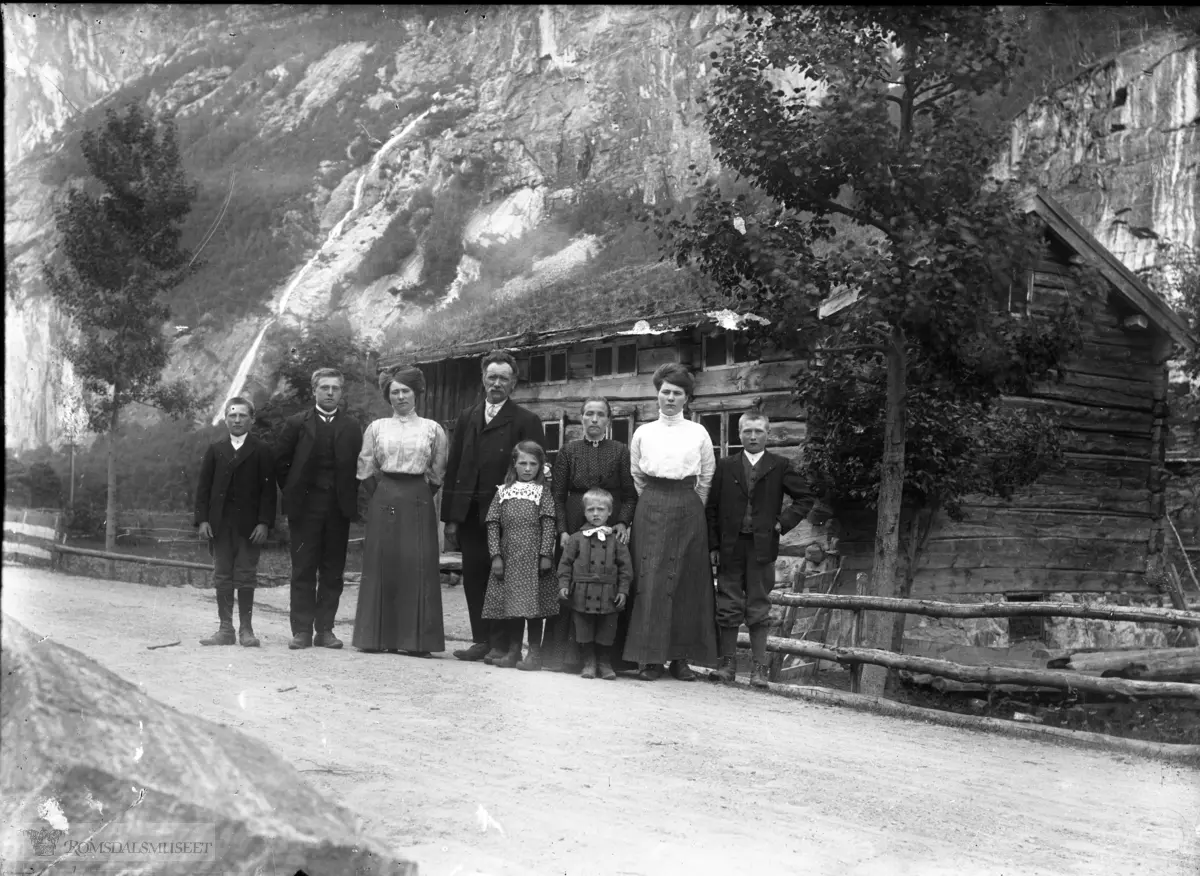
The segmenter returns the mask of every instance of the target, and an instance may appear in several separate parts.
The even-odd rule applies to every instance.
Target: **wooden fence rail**
[[[858,611],[873,610],[949,618],[1022,617],[1036,616],[1065,617],[1167,624],[1200,628],[1200,612],[1171,609],[1118,606],[1099,607],[1072,603],[1047,602],[1035,603],[951,603],[888,597],[810,593],[772,592],[769,598],[773,604]]]
[[[1064,670],[1048,670],[990,666],[969,666],[936,659],[903,655],[886,650],[857,647],[832,646],[786,638],[768,637],[767,650],[798,655],[852,666],[867,663],[950,678],[960,681],[987,684],[1015,684],[1131,696],[1164,696],[1200,699],[1200,684],[1103,678]],[[739,646],[750,647],[749,636],[739,635]]]
[[[858,692],[861,665],[870,664],[987,685],[1011,684],[1130,696],[1162,696],[1200,699],[1200,684],[1172,681],[1150,681],[1098,677],[1070,671],[999,666],[972,666],[929,658],[904,655],[889,650],[860,647],[863,612],[868,610],[953,618],[1044,616],[1116,620],[1200,628],[1200,611],[1112,606],[1097,607],[1072,603],[951,603],[878,596],[783,592],[770,593],[770,601],[776,605],[853,611],[853,647],[838,646],[792,638],[768,637],[767,649],[773,652],[835,662],[852,668],[852,690]],[[749,646],[749,636],[739,635],[739,645]],[[861,576],[858,585],[863,586],[865,576]]]

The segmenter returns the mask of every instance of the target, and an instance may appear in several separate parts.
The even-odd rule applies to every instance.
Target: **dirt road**
[[[556,673],[524,673],[456,662],[327,650],[287,651],[286,591],[261,591],[257,626],[263,649],[202,648],[196,640],[212,631],[216,615],[211,591],[160,588],[79,578],[5,565],[2,609],[32,629],[86,653],[172,707],[238,728],[270,745],[316,786],[341,798],[362,816],[369,831],[415,858],[428,876],[591,874],[968,874],[1018,876],[1073,874],[1192,876],[1200,872],[1200,774],[1182,766],[913,722],[697,682],[586,681]],[[460,588],[445,591],[448,637],[466,637]],[[347,640],[357,592],[347,588],[338,631]],[[149,652],[145,646],[178,640],[183,645]]]

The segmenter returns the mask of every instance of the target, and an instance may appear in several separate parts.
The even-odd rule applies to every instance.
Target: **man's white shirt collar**
[[[760,451],[757,453],[751,453],[743,450],[744,455],[750,464],[752,466],[756,465],[763,455],[765,451]]]
[[[240,436],[229,435],[229,439],[235,451],[241,448],[245,441],[248,433],[246,433]]]

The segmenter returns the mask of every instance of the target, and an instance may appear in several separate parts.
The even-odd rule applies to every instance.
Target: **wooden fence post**
[[[852,646],[857,648],[862,645],[863,622],[863,609],[857,609],[853,611],[852,638]],[[851,669],[851,692],[860,694],[862,670],[863,663],[855,663]],[[864,573],[856,574],[855,595],[859,596],[866,595],[868,588],[868,576]]]

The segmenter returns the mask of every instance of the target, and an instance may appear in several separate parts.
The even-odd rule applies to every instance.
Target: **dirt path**
[[[261,591],[257,628],[263,649],[201,648],[196,640],[211,631],[216,617],[211,592],[107,582],[6,565],[2,608],[30,628],[89,655],[172,707],[238,728],[264,741],[303,772],[313,785],[338,796],[362,816],[369,831],[416,858],[427,876],[591,874],[963,874],[1141,874],[1193,876],[1200,871],[1200,775],[1187,767],[882,717],[697,682],[586,681],[556,673],[523,673],[455,662],[317,649],[288,652],[285,591]],[[447,635],[462,637],[466,629],[460,589],[446,590]],[[347,589],[338,631],[347,640],[356,591]],[[178,640],[181,646],[151,652],[145,645]],[[480,807],[499,825],[480,830]]]

